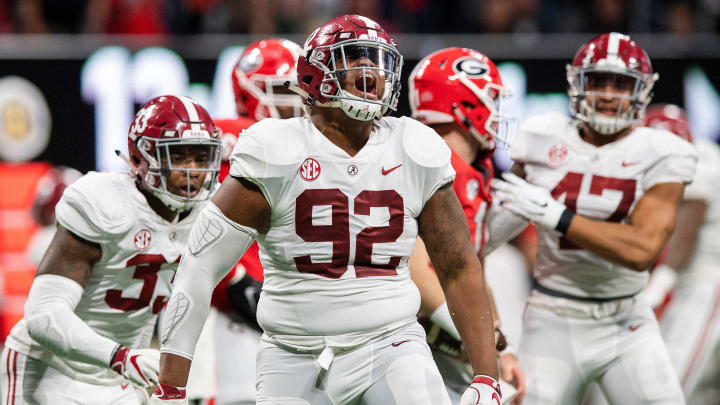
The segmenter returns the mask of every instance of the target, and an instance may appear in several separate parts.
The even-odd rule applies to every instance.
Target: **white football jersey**
[[[635,205],[652,186],[661,183],[672,182],[689,183],[693,179],[697,157],[694,146],[670,132],[643,127],[637,128],[620,140],[598,147],[584,141],[580,138],[578,122],[560,113],[550,113],[527,119],[512,142],[511,158],[524,167],[527,181],[551,190],[553,197],[575,212],[591,219],[626,223]],[[556,232],[538,229],[539,248],[534,277],[544,287],[569,294],[584,297],[617,297],[637,293],[645,286],[648,276],[647,271],[638,272],[606,260],[595,254],[580,248]]]
[[[414,321],[419,307],[419,293],[410,277],[407,263],[418,233],[417,218],[428,200],[438,188],[454,179],[449,149],[441,138],[431,129],[410,118],[386,118],[376,121],[368,142],[353,158],[319,132],[308,117],[285,120],[266,119],[254,124],[240,136],[231,158],[231,176],[247,178],[260,188],[271,208],[270,230],[258,236],[265,278],[257,314],[260,325],[273,340],[296,347],[317,348],[325,346],[348,347],[370,340]]]
[[[680,270],[680,275],[701,274],[710,275],[716,277],[720,277],[720,270],[717,265],[720,261],[720,196],[717,189],[720,185],[720,147],[714,142],[704,139],[697,139],[694,141],[698,152],[698,162],[696,174],[692,183],[686,187],[684,196],[686,200],[705,200],[708,206],[704,222],[699,231],[695,252],[686,268]]]
[[[194,220],[203,207],[199,205],[180,221],[172,223],[163,219],[150,208],[145,198],[136,187],[134,179],[126,173],[104,173],[90,172],[67,188],[56,208],[57,222],[77,236],[100,245],[102,249],[102,257],[93,267],[91,277],[75,310],[75,314],[99,334],[131,348],[149,348],[157,315],[170,295],[171,282]],[[11,349],[47,363],[67,375],[79,380],[95,384],[112,385],[120,382],[120,376],[108,368],[69,360],[53,355],[29,336],[25,323],[22,319],[12,330],[5,344]]]

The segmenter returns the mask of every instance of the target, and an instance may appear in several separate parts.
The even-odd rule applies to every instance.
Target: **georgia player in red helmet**
[[[479,261],[473,249],[463,212],[450,186],[454,176],[448,147],[431,129],[408,117],[396,118],[385,116],[395,108],[399,96],[402,59],[395,43],[379,24],[363,16],[344,15],[325,23],[310,35],[298,60],[298,86],[290,86],[301,93],[310,113],[307,117],[282,120],[267,118],[253,125],[240,137],[231,157],[231,170],[199,222],[213,225],[194,228],[198,243],[190,244],[191,255],[181,264],[167,311],[175,315],[163,328],[160,382],[153,399],[159,404],[181,403],[194,346],[208,309],[206,304],[214,283],[226,273],[227,267],[255,239],[260,246],[265,278],[258,306],[258,321],[264,331],[257,359],[258,403],[450,404],[449,399],[416,317],[420,295],[411,280],[407,262],[418,235],[423,237],[462,336],[475,374],[482,375],[473,386],[481,395],[479,404],[497,404],[499,397],[491,311]],[[192,271],[198,265],[206,272]]]
[[[7,340],[0,367],[2,381],[11,382],[3,387],[3,404],[49,404],[66,403],[89,404],[138,404],[136,393],[147,399],[146,389],[157,382],[159,352],[149,346],[158,315],[170,294],[170,285],[193,224],[215,185],[220,163],[220,141],[207,111],[191,99],[180,96],[162,96],[148,101],[135,116],[128,134],[130,172],[89,172],[66,188],[55,208],[57,231],[40,264],[25,306],[25,316],[12,330]]]
[[[649,107],[643,122],[645,126],[667,130],[695,144],[698,152],[698,162],[695,179],[686,187],[683,199],[678,211],[677,225],[661,264],[656,266],[644,294],[653,305],[663,303],[666,293],[672,289],[672,298],[660,318],[661,331],[682,386],[688,405],[712,404],[720,395],[720,388],[717,383],[720,377],[720,363],[717,358],[720,351],[720,272],[717,267],[720,257],[720,199],[717,195],[717,186],[720,182],[720,148],[716,142],[700,138],[693,139],[685,112],[678,105],[658,104]]]
[[[534,271],[535,285],[526,306],[519,358],[527,377],[526,404],[580,403],[589,383],[597,382],[611,403],[634,404],[684,404],[683,395],[650,305],[637,296],[648,280],[647,269],[656,259],[672,234],[684,188],[694,177],[697,155],[692,145],[669,132],[633,125],[642,119],[656,77],[646,52],[628,36],[616,32],[597,36],[581,47],[567,70],[572,118],[559,113],[550,113],[528,119],[520,128],[512,143],[513,173],[492,181],[494,197],[507,210],[535,224],[538,230],[538,256]]]
[[[453,187],[464,211],[476,252],[482,258],[487,235],[485,219],[491,202],[490,181],[493,176],[492,156],[497,143],[506,144],[513,119],[502,113],[503,102],[509,95],[502,82],[498,69],[488,57],[472,49],[460,48],[447,48],[435,52],[422,59],[409,76],[409,98],[413,117],[434,129],[445,141],[451,149],[451,162],[456,174]],[[427,332],[434,357],[453,402],[459,402],[463,392],[472,381],[473,375],[463,361],[463,352],[457,331],[451,319],[443,294],[424,247],[423,241],[419,239],[410,260],[412,276],[421,293],[421,309],[429,318],[420,319]],[[518,404],[522,399],[523,377],[513,353],[500,341],[501,369],[506,380],[514,382],[521,390],[513,400]],[[496,317],[495,327],[500,337],[499,322]]]
[[[237,264],[217,286],[212,298],[212,304],[218,311],[213,331],[215,358],[217,386],[216,400],[220,403],[255,403],[255,390],[256,371],[254,361],[246,361],[257,354],[261,333],[255,314],[263,279],[263,271],[257,244],[253,243]],[[247,46],[240,56],[232,72],[231,78],[238,118],[215,120],[215,125],[221,130],[224,151],[219,181],[224,180],[230,170],[229,157],[240,133],[256,122],[265,118],[289,118],[302,115],[304,111],[301,97],[287,89],[285,82],[297,83],[297,60],[302,50],[300,46],[289,40],[278,38],[270,38],[255,42]]]

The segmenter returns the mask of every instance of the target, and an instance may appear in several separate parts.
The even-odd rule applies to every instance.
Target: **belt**
[[[627,295],[620,296],[614,297],[584,297],[572,295],[545,287],[538,283],[536,279],[533,282],[533,288],[542,293],[548,295],[561,298],[584,302],[598,303],[602,303],[626,299],[631,298],[637,295],[640,291]]]

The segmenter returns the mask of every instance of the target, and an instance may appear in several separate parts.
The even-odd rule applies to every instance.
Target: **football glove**
[[[471,384],[463,394],[460,401],[460,405],[501,405],[501,395],[499,385],[497,381],[489,376],[477,375],[474,378]]]
[[[122,376],[134,385],[144,388],[152,388],[158,381],[158,374],[160,354],[158,350],[154,349],[132,349],[122,346],[118,346],[113,356],[110,366],[111,369]]]
[[[176,387],[160,383],[156,387],[154,392],[150,400],[150,405],[188,405],[188,400],[186,397],[186,391],[185,387]]]
[[[529,183],[516,175],[511,173],[506,173],[502,175],[505,181],[497,179],[492,180],[493,195],[500,203],[502,207],[546,229],[555,230],[565,233],[573,214],[564,205],[553,198],[549,190]]]

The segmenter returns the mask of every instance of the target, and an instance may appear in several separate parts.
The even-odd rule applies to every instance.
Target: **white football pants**
[[[527,394],[523,404],[528,405],[575,405],[580,404],[589,382],[596,381],[612,405],[681,405],[685,403],[679,383],[653,313],[648,305],[643,301],[633,298],[602,303],[589,303],[549,296],[534,290],[529,297],[524,316],[524,323],[519,354],[521,366],[526,374]]]
[[[272,343],[261,341],[257,364],[258,404],[267,405],[449,405],[450,401],[441,377],[430,353],[423,328],[416,323],[407,328],[377,341],[363,345],[351,351],[337,353],[327,372],[322,372],[317,360],[319,353],[297,353],[286,350]]]
[[[41,361],[28,357],[5,347],[0,358],[0,404],[6,405],[140,405],[139,399],[130,383],[114,386],[97,385],[76,381]]]

